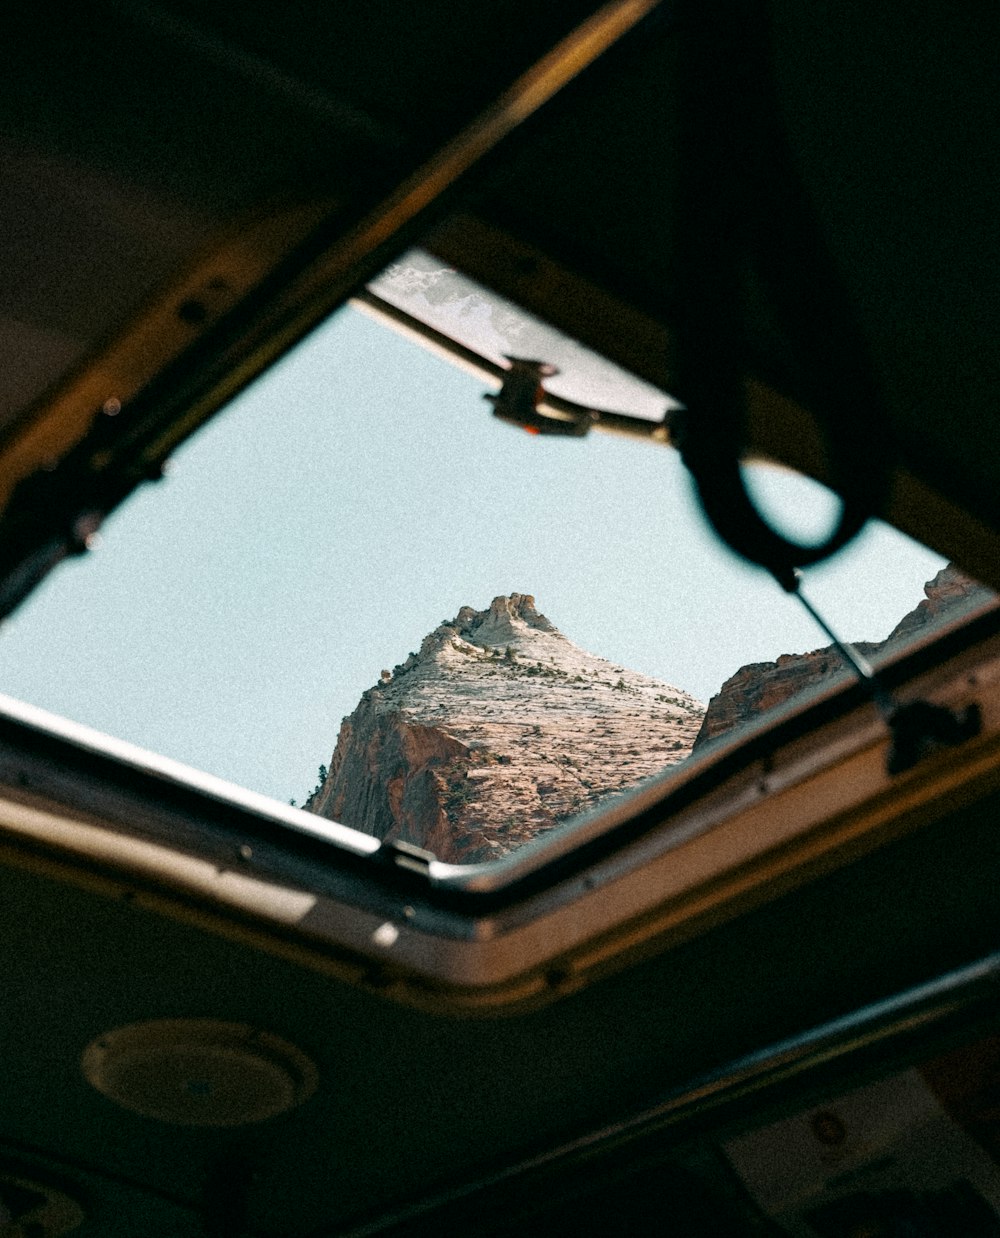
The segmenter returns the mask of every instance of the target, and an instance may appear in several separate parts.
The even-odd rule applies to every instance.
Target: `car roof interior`
[[[216,0],[41,0],[4,9],[0,205],[0,615],[8,615],[136,489],[155,483],[171,453],[239,390],[415,244],[681,401],[668,430],[720,535],[783,579],[876,515],[1000,589],[1000,447],[991,419],[999,386],[997,10],[949,3],[804,5],[778,0],[441,3],[223,4]],[[982,734],[876,787],[821,813],[829,842],[790,861],[739,862],[724,895],[617,929],[578,971],[556,955],[533,966],[531,987],[472,1001],[478,979],[409,981],[344,943],[320,945],[295,924],[166,878],[172,852],[223,871],[256,852],[297,892],[332,882],[361,908],[397,903],[482,924],[579,875],[564,868],[480,907],[461,894],[423,890],[420,857],[327,859],[316,840],[296,841],[274,816],[168,780],[22,717],[0,717],[1,1028],[0,1233],[308,1238],[339,1234],[740,1234],[786,1232],[747,1218],[747,1189],[721,1151],[745,1132],[974,1043],[989,1057],[995,1025],[1000,700],[989,700],[999,632],[993,612],[913,655],[893,682],[976,702]],[[88,1082],[119,1028],[184,1020],[198,1020],[216,1055],[251,1069],[232,1029],[256,1029],[257,1058],[301,1090],[301,1102],[261,1121],[187,1125],[116,1104]],[[739,488],[738,459],[759,454],[823,480],[842,497],[841,523],[826,546],[798,548],[770,535]],[[829,743],[865,703],[850,691],[731,757],[723,775],[738,781],[780,749],[854,785]],[[62,828],[144,838],[161,859],[66,841]],[[647,808],[607,836],[603,864],[650,828]],[[685,803],[697,809],[724,779],[715,765],[692,779]]]

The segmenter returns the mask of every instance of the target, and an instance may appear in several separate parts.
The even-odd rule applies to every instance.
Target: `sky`
[[[582,440],[532,437],[492,419],[483,384],[348,307],[324,324],[178,451],[166,480],[143,488],[107,521],[97,550],[60,567],[0,630],[0,691],[283,801],[303,801],[332,753],[341,721],[380,674],[418,648],[423,636],[466,604],[482,610],[498,594],[525,592],[564,634],[589,651],[665,680],[706,701],[739,666],[826,644],[813,622],[763,573],[736,560],[705,526],[679,460],[669,448],[593,434]],[[806,571],[805,588],[833,626],[848,639],[880,639],[922,598],[922,585],[944,564],[940,557],[879,525],[829,563]],[[798,519],[814,505],[814,488],[774,472],[760,481],[769,503]]]

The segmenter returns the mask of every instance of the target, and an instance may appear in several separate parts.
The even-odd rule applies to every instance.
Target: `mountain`
[[[565,637],[536,609],[533,596],[516,593],[495,598],[487,611],[465,607],[430,633],[419,649],[363,693],[357,709],[343,722],[328,773],[304,806],[313,812],[384,839],[407,841],[433,852],[440,860],[468,862],[496,858],[599,801],[683,760],[690,753],[705,707],[682,690],[585,652]]]
[[[709,741],[751,722],[761,714],[815,685],[845,678],[849,674],[838,651],[832,645],[808,653],[783,655],[774,662],[754,663],[743,666],[723,684],[718,694],[712,697],[695,744],[695,749],[701,749]],[[877,661],[881,655],[900,650],[921,635],[973,611],[995,599],[993,592],[965,575],[950,563],[924,586],[925,598],[900,621],[885,640],[877,642],[855,642],[854,646],[868,661]]]
[[[588,653],[571,642],[538,612],[530,594],[496,597],[487,611],[463,607],[455,618],[439,625],[403,663],[383,672],[342,725],[329,770],[304,806],[309,810],[385,840],[406,840],[452,863],[495,859],[552,828],[555,824],[682,761],[690,753],[812,687],[847,676],[840,654],[831,647],[744,666],[726,681],[707,709],[681,690]],[[899,622],[884,642],[860,642],[855,646],[868,660],[904,647],[922,634],[995,600],[993,593],[949,565],[924,586],[925,599]]]

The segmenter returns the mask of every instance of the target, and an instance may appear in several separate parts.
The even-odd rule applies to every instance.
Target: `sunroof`
[[[380,837],[401,838],[459,863],[497,857],[687,758],[693,746],[760,718],[807,666],[837,669],[819,630],[767,575],[735,559],[705,527],[677,455],[666,447],[591,434],[584,440],[529,437],[494,418],[484,396],[496,390],[347,307],[318,329],[181,450],[165,483],[138,494],[109,521],[96,554],[62,569],[7,624],[0,640],[0,689],[59,714]],[[660,418],[671,401],[420,253],[406,256],[374,284],[378,293],[495,360],[526,353],[560,368],[566,398],[648,419]],[[811,599],[847,639],[881,641],[924,599],[923,586],[946,567],[941,558],[885,526],[873,525],[848,550],[805,574]],[[935,621],[979,604],[979,588],[948,572],[921,613]],[[774,470],[760,481],[772,503],[804,508],[801,484]],[[916,624],[893,640],[890,653],[927,625]]]

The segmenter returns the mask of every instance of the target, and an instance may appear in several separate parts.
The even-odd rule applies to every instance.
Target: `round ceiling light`
[[[317,1087],[318,1073],[312,1061],[295,1046],[274,1035],[244,1025],[213,1020],[177,1019],[131,1024],[103,1034],[87,1045],[82,1057],[82,1070],[88,1082],[104,1095],[133,1112],[177,1125],[229,1127],[262,1121],[288,1111],[307,1099]]]

